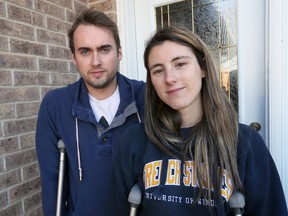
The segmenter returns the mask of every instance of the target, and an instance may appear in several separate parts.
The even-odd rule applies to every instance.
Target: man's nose
[[[91,59],[93,67],[94,66],[102,65],[101,64],[101,55],[97,52],[93,52],[92,59]]]

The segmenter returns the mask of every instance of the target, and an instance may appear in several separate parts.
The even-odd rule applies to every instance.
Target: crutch
[[[63,141],[63,140],[60,139],[58,142],[58,148],[60,153],[59,164],[59,169],[58,186],[57,199],[57,203],[56,216],[61,216],[61,211],[63,188],[64,175],[65,169],[65,145]]]
[[[236,216],[242,216],[242,215],[244,212],[245,200],[243,194],[239,192],[236,192],[232,194],[229,200],[229,205],[231,209],[233,215]]]
[[[139,206],[141,202],[141,191],[138,184],[135,184],[132,188],[129,194],[128,198],[128,202],[129,202],[131,207],[130,210],[130,216],[136,216],[137,209]]]

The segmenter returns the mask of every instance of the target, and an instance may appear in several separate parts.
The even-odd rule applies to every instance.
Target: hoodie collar
[[[72,115],[80,120],[88,121],[92,123],[96,123],[96,120],[89,102],[88,90],[87,89],[84,80],[80,78],[78,87],[77,87],[75,96],[75,100],[72,109]],[[117,73],[117,83],[119,88],[120,98],[120,103],[117,112],[115,116],[117,116],[123,114],[125,115],[125,117],[131,114],[139,112],[135,103],[135,97],[134,93],[133,88],[125,77],[118,72]],[[132,94],[127,94],[127,92],[129,92]]]

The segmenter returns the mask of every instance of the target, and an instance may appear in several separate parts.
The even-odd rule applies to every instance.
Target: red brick
[[[26,182],[23,183],[11,189],[10,189],[9,193],[9,197],[11,202],[14,202],[18,200],[22,199],[26,197],[28,197],[28,195],[31,195],[38,191],[39,191],[40,187],[40,178],[36,178],[36,179]]]
[[[79,2],[75,1],[74,4],[74,6],[75,10],[74,10],[77,14],[86,9],[87,9],[87,5],[85,4],[83,4]]]
[[[57,72],[55,71],[59,72],[64,73],[68,71],[68,62],[66,61],[61,60],[43,59],[39,59],[39,69],[42,71],[46,71],[53,72],[51,71]]]
[[[6,169],[4,166],[4,158],[2,157],[0,157],[0,172],[4,172]],[[1,204],[0,203],[0,205],[1,205]]]
[[[17,151],[18,149],[19,151],[19,145],[17,137],[12,137],[14,138],[8,138],[0,140],[0,155],[1,155]]]
[[[49,17],[47,17],[47,29],[52,31],[59,32],[66,34],[67,33],[70,26],[70,24],[68,24],[68,23],[61,20],[56,19]],[[65,45],[64,43],[63,45]]]
[[[97,3],[93,4],[93,8],[95,8],[95,9],[100,11],[104,11],[105,13],[113,11],[116,11],[116,1],[114,0],[105,0],[107,1],[95,2]]]
[[[35,36],[34,29],[33,27],[21,24],[11,21],[0,19],[1,33],[1,35],[11,36],[20,38],[22,39],[35,40]]]
[[[43,14],[38,13],[34,12],[32,14],[32,21],[33,25],[37,25],[36,26],[44,28],[45,26],[45,15]]]
[[[1,17],[5,17],[6,15],[5,6],[4,2],[0,2],[0,15]]]
[[[71,58],[71,53],[69,48],[65,48],[53,46],[48,46],[49,57],[52,58],[61,59],[70,60]]]
[[[34,163],[30,165],[28,165],[22,168],[23,178],[24,181],[26,181],[36,177],[39,176],[40,172],[39,174],[39,167],[37,162],[35,163]]]
[[[72,10],[73,8],[73,1],[69,0],[48,0],[46,1],[51,2],[58,5],[59,6],[61,6],[65,8],[70,9]],[[77,0],[80,1],[82,0]],[[86,1],[88,0],[83,0]]]
[[[39,206],[36,208],[28,210],[27,208],[26,212],[27,212],[26,216],[43,216],[44,215],[42,209],[41,205],[39,208]],[[39,200],[38,201],[39,203]]]
[[[33,1],[29,0],[5,0],[6,2],[10,2],[16,4],[16,5],[24,7],[28,9],[32,9],[33,5]]]
[[[5,188],[10,187],[14,185],[19,184],[21,181],[21,174],[20,169],[15,170],[10,172],[0,174],[0,190],[3,190]]]
[[[37,43],[33,43],[21,40],[14,39],[10,39],[10,46],[11,52],[16,53],[21,53],[34,55],[41,56],[47,56],[46,45]]]
[[[50,80],[50,75],[49,73],[37,72],[16,71],[14,74],[14,81],[16,86],[20,86],[37,85],[49,85],[51,81]]]
[[[7,192],[1,192],[0,195],[0,209],[3,208],[3,207],[8,205],[8,199]]]
[[[66,21],[70,23],[70,27],[71,25],[71,23],[73,23],[75,19],[76,15],[76,13],[71,11],[68,11],[67,9],[66,14]]]
[[[9,5],[7,6],[8,10],[8,18],[12,20],[21,21],[30,24],[32,23],[32,12],[22,8],[14,6],[15,5]]]
[[[11,86],[12,84],[12,75],[10,71],[0,71],[0,85],[3,86]]]
[[[25,212],[29,212],[32,208],[33,209],[41,204],[41,193],[39,192],[35,194],[34,194],[29,197],[24,199],[24,208]],[[35,215],[36,216],[40,216],[41,214],[41,208],[39,213],[39,207],[38,210],[35,211],[35,213],[30,213],[29,216]]]
[[[8,51],[8,38],[0,36],[0,51]]]
[[[5,136],[10,136],[19,134],[27,132],[31,132],[35,130],[36,128],[36,118],[29,118],[31,119],[17,120],[6,122],[3,123],[4,135]]]
[[[35,9],[40,12],[49,15],[51,15],[51,17],[60,18],[58,19],[64,20],[65,16],[65,10],[62,8],[54,4],[52,4],[48,2],[41,0],[35,0]]]
[[[39,102],[30,102],[28,103],[20,103],[16,104],[16,113],[17,117],[22,117],[37,116],[40,104]]]
[[[21,202],[17,202],[17,203],[11,205],[1,210],[0,211],[0,215],[3,216],[16,216],[21,215],[23,214],[23,210]]]
[[[39,100],[39,88],[35,87],[20,87],[18,88],[0,88],[0,103],[18,102],[25,101],[32,101]]]
[[[35,146],[35,132],[33,132],[33,133],[21,135],[20,138],[20,147],[21,149],[25,149],[30,148]]]
[[[61,34],[50,31],[49,31],[42,29],[37,29],[37,41],[44,43],[57,45],[61,46],[65,46],[66,44],[66,34]]]
[[[36,154],[35,149],[31,149],[29,150],[25,150],[10,154],[5,157],[6,166],[7,170],[9,170],[13,169],[17,167],[23,166],[32,162],[36,162]]]
[[[7,119],[15,117],[15,106],[12,104],[0,104],[0,120]]]
[[[37,59],[34,57],[28,57],[21,55],[4,54],[0,54],[0,68],[3,69],[23,69],[36,70],[37,68],[37,63],[36,65]]]

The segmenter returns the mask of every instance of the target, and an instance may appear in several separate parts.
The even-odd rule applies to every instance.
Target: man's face
[[[73,38],[75,50],[75,54],[73,54],[73,60],[78,69],[81,76],[84,80],[86,84],[88,90],[90,94],[98,99],[104,99],[112,95],[115,90],[117,85],[116,74],[118,69],[119,61],[121,60],[122,56],[121,50],[117,50],[116,44],[113,35],[111,31],[104,28],[91,25],[81,25],[75,30]]]

